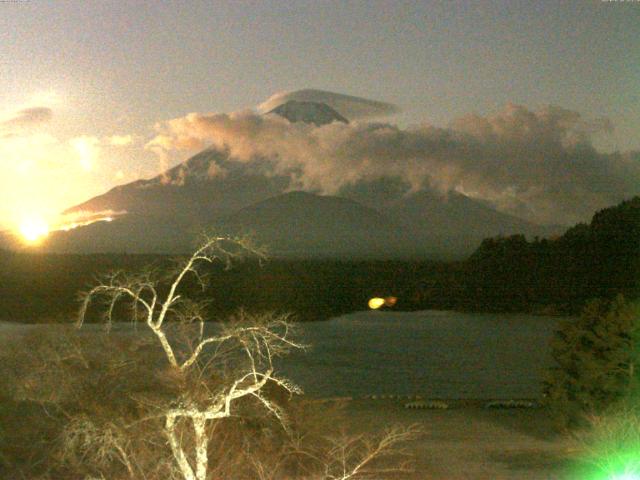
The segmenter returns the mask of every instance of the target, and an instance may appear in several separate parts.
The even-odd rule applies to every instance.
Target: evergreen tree
[[[594,300],[588,303],[579,318],[564,322],[556,333],[551,343],[552,353],[556,365],[548,371],[544,384],[545,401],[562,427],[569,428],[580,425],[585,414],[599,413],[638,390],[638,350],[639,342],[637,312],[635,307],[625,301],[619,294],[613,301]]]

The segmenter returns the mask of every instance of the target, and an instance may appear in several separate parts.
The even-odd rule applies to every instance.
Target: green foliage
[[[571,428],[581,425],[585,414],[599,414],[609,407],[637,390],[638,380],[638,319],[636,307],[626,302],[622,296],[618,296],[611,302],[596,300],[589,302],[578,319],[563,322],[552,340],[551,349],[556,365],[548,371],[544,384],[545,403],[550,409],[562,427]]]

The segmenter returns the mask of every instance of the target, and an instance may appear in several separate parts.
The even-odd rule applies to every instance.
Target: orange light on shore
[[[397,297],[391,296],[385,298],[385,306],[389,307],[393,307],[397,302]]]
[[[393,307],[397,302],[397,297],[390,296],[385,298],[378,297],[374,297],[369,300],[368,303],[369,308],[373,310],[379,309],[383,306],[389,307]]]
[[[386,301],[382,298],[376,297],[369,299],[368,304],[369,308],[373,310],[378,309],[384,305]]]

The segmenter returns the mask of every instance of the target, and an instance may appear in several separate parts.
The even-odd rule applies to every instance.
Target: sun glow
[[[118,217],[126,214],[126,211],[116,211],[107,210],[98,212],[80,212],[73,214],[62,215],[50,214],[36,214],[26,213],[17,216],[17,220],[13,225],[12,231],[15,232],[15,236],[21,240],[23,244],[34,246],[40,244],[50,235],[56,232],[65,232],[100,222],[112,222]]]
[[[30,217],[24,219],[19,226],[19,231],[25,241],[30,244],[37,244],[49,234],[49,225],[40,217]]]

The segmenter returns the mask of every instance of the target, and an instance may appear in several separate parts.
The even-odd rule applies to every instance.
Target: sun
[[[41,217],[30,217],[22,220],[19,226],[19,231],[25,242],[32,244],[38,243],[46,237],[49,233],[49,226]]]

